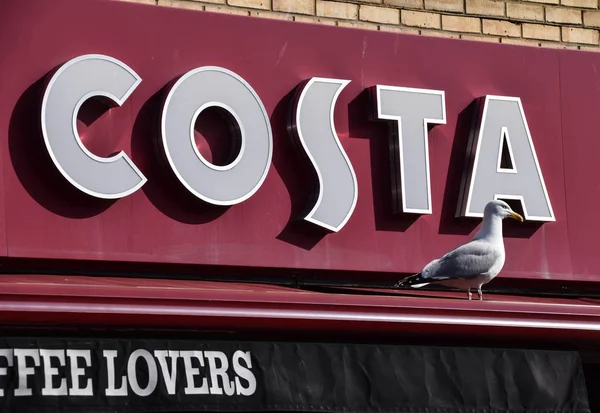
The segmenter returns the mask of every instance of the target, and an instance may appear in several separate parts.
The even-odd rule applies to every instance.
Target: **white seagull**
[[[509,217],[523,222],[523,216],[513,211],[507,203],[499,200],[495,200],[488,203],[485,208],[482,226],[472,240],[465,244],[460,246],[426,265],[420,273],[409,276],[397,283],[395,287],[410,286],[414,288],[419,288],[431,283],[435,283],[468,291],[468,300],[472,299],[471,289],[476,288],[480,300],[484,300],[481,287],[494,279],[503,267],[505,260],[505,254],[502,231],[502,219]]]

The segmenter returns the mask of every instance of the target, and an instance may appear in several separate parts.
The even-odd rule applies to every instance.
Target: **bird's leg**
[[[469,288],[467,289],[468,299],[471,300],[472,300],[472,297],[471,288]]]
[[[483,294],[481,288],[481,286],[480,286],[477,291],[478,296],[480,301],[483,301]]]

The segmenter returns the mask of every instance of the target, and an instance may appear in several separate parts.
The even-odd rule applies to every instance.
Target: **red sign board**
[[[1,254],[11,257],[123,261],[411,273],[472,236],[481,219],[455,218],[475,100],[488,95],[520,97],[555,216],[555,223],[505,222],[506,263],[501,277],[596,280],[600,272],[595,234],[600,230],[600,163],[597,158],[600,147],[595,120],[600,109],[600,56],[591,53],[541,49],[376,32],[189,11],[103,0],[21,0],[0,3],[0,228]],[[232,206],[209,206],[185,191],[159,154],[161,104],[171,82],[188,71],[203,66],[220,66],[236,73],[253,86],[270,118],[273,135],[273,160],[263,184],[249,199]],[[87,54],[105,54],[123,62],[138,73],[143,81],[121,106],[105,111],[88,104],[78,119],[78,129],[87,148],[100,157],[124,150],[149,180],[137,192],[117,200],[100,200],[79,192],[61,176],[47,154],[39,127],[41,98],[49,73],[71,59]],[[288,118],[297,85],[313,77],[350,80],[337,99],[333,118],[339,139],[355,171],[358,188],[357,204],[347,223],[337,232],[328,232],[298,219],[309,205],[317,180],[309,163],[288,132]],[[372,120],[368,89],[380,84],[445,91],[446,122],[429,131],[429,150],[432,214],[393,213],[388,124]],[[204,123],[205,135],[223,136],[221,124]]]

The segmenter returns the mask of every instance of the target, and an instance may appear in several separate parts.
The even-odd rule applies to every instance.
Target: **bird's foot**
[[[480,287],[477,291],[478,296],[480,301],[483,301],[483,294],[481,289]]]
[[[467,291],[468,296],[468,300],[472,300],[472,295],[470,287]]]

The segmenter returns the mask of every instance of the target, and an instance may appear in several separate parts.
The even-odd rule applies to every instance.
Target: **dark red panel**
[[[600,63],[595,54],[581,53],[561,54],[560,66],[561,76],[561,93],[563,120],[563,138],[565,186],[566,188],[570,247],[573,263],[574,278],[597,279],[599,271],[597,234],[600,229],[600,220],[598,216],[600,200],[600,164],[597,159],[600,152],[600,132],[598,128],[598,115],[600,108]]]
[[[595,280],[600,274],[594,247],[581,247],[591,236],[590,228],[600,227],[600,218],[590,213],[597,195],[595,174],[586,174],[582,159],[590,160],[589,170],[600,167],[594,160],[594,116],[582,116],[583,111],[593,112],[600,76],[582,70],[595,61],[600,69],[600,56],[588,54],[310,25],[96,0],[18,0],[0,4],[0,145],[6,210],[0,217],[5,217],[9,257],[55,258],[368,271],[407,273],[418,271],[430,260],[469,238],[477,228],[454,218],[470,118],[469,103],[486,94],[521,96],[557,220],[540,226],[507,224],[505,277]],[[261,189],[245,203],[224,210],[205,206],[183,192],[156,155],[157,121],[163,89],[171,80],[189,70],[204,65],[220,65],[238,73],[256,89],[272,119],[275,143],[273,165]],[[87,127],[94,138],[106,131],[111,146],[89,143],[97,151],[125,150],[150,180],[139,192],[115,202],[100,202],[83,196],[68,187],[49,162],[36,126],[42,81],[49,71],[73,57],[90,53],[108,54],[129,64],[144,80],[123,107],[112,110]],[[341,141],[358,175],[359,199],[353,216],[340,233],[325,235],[289,224],[307,202],[311,180],[302,157],[291,144],[285,126],[290,92],[302,81],[314,75],[352,80],[339,98],[334,117]],[[434,214],[413,220],[391,214],[386,126],[370,122],[364,89],[377,84],[445,89],[448,124],[437,126],[430,134],[431,173]],[[580,111],[581,95],[587,96],[588,105]],[[565,111],[564,134],[560,110]]]

